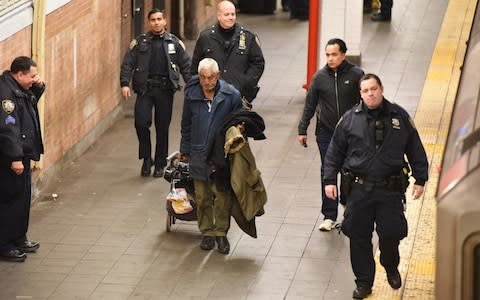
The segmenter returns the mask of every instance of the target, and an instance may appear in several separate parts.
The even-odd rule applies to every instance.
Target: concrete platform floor
[[[305,299],[349,299],[355,286],[349,260],[348,239],[334,232],[325,233],[317,230],[322,219],[320,189],[320,160],[313,133],[314,125],[309,128],[309,148],[303,148],[296,142],[297,124],[302,112],[305,92],[302,88],[306,77],[306,55],[308,23],[289,19],[287,14],[279,10],[275,15],[259,16],[239,15],[239,21],[259,34],[267,63],[261,82],[261,90],[254,104],[255,110],[265,118],[267,140],[251,143],[269,195],[266,214],[257,220],[258,240],[244,235],[233,222],[228,236],[231,243],[231,253],[226,256],[213,251],[206,252],[199,249],[200,236],[195,222],[179,222],[173,226],[173,232],[167,233],[165,201],[169,186],[165,180],[139,177],[140,163],[137,159],[137,145],[132,116],[132,101],[125,105],[125,116],[79,159],[71,163],[35,204],[32,210],[29,237],[41,242],[41,248],[24,263],[0,263],[0,299]],[[373,23],[365,16],[362,49],[362,69],[379,74],[384,83],[386,97],[403,105],[411,114],[415,114],[432,53],[448,0],[426,0],[421,2],[411,0],[395,2],[392,23]],[[182,93],[177,93],[170,133],[171,151],[178,149]],[[191,52],[195,42],[188,42],[187,46]],[[57,199],[49,197],[53,193],[59,194]]]

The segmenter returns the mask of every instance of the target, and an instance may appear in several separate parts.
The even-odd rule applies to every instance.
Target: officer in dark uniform
[[[40,243],[27,240],[27,236],[31,199],[31,177],[30,160],[38,161],[43,153],[43,145],[38,114],[37,103],[46,88],[38,75],[36,63],[29,57],[21,56],[14,59],[9,70],[0,75],[0,100],[1,104],[0,115],[0,259],[11,261],[25,261],[27,252],[34,252],[39,248]]]
[[[381,0],[380,10],[376,12],[371,16],[371,20],[374,21],[387,22],[391,21],[391,12],[393,4],[393,0]],[[372,0],[364,0],[363,4],[364,4],[363,12],[368,13],[372,12]]]
[[[259,89],[257,85],[264,71],[265,61],[256,35],[243,27],[236,22],[236,12],[234,4],[229,1],[221,1],[217,7],[217,17],[218,23],[203,31],[200,35],[196,43],[192,59],[192,72],[197,73],[198,64],[204,58],[213,58],[219,65],[222,79],[223,79],[238,89],[244,99],[244,104],[248,105],[253,101],[257,94]]]
[[[388,281],[392,288],[397,289],[401,287],[401,278],[397,268],[400,260],[398,247],[400,240],[407,236],[407,223],[404,213],[405,192],[408,185],[408,165],[404,158],[405,154],[412,169],[412,175],[415,179],[412,193],[415,200],[423,194],[425,183],[428,179],[428,163],[425,151],[413,122],[405,110],[383,98],[383,86],[377,75],[367,74],[360,79],[360,92],[363,101],[347,112],[337,125],[325,159],[325,193],[330,199],[335,199],[337,191],[335,184],[338,173],[342,167],[350,179],[346,184],[350,189],[341,230],[350,238],[350,252],[352,268],[355,275],[357,288],[353,291],[353,298],[361,299],[371,294],[375,273],[375,264],[372,248],[372,233],[375,227],[379,238],[380,262],[386,271]]]
[[[135,106],[135,126],[139,143],[139,159],[144,159],[141,171],[141,176],[150,176],[152,164],[155,164],[154,177],[162,177],[168,153],[169,128],[171,120],[174,92],[180,89],[179,81],[181,73],[186,83],[191,77],[190,70],[191,62],[184,45],[177,37],[165,30],[167,22],[163,11],[155,8],[148,13],[148,18],[151,29],[148,33],[142,34],[132,41],[121,66],[120,80],[123,96],[126,101],[131,94],[129,86],[131,78],[133,89],[137,95]],[[150,129],[152,122],[152,110],[153,106],[155,110],[156,145],[154,161],[151,156],[151,144]]]

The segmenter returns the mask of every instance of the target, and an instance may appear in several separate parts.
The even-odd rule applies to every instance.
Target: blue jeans
[[[338,213],[338,198],[334,200],[326,197],[325,190],[325,185],[323,180],[324,172],[324,161],[330,141],[333,135],[333,131],[330,130],[323,127],[321,127],[316,137],[316,141],[319,149],[321,161],[321,178],[322,200],[322,207],[321,211],[324,216],[324,219],[328,219],[336,221]],[[337,193],[338,196],[338,190]]]

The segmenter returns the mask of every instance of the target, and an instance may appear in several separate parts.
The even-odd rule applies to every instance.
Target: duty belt
[[[362,185],[382,186],[384,186],[388,184],[388,180],[387,179],[377,180],[369,180],[362,178],[358,176],[354,176],[354,182],[359,184]]]
[[[147,79],[147,88],[150,89],[154,88],[169,89],[173,89],[173,86],[168,77],[160,76],[152,76]]]

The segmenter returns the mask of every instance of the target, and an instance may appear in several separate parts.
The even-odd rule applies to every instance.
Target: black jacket
[[[14,79],[9,71],[5,71],[0,77],[0,101],[1,105],[0,114],[0,163],[3,165],[11,165],[11,161],[20,161],[24,159],[39,160],[44,151],[39,120],[37,104],[45,89],[45,85],[39,86],[34,86],[28,90],[23,90]]]
[[[342,115],[354,105],[360,102],[359,80],[365,74],[360,68],[346,60],[337,68],[336,72],[326,65],[315,73],[312,79],[310,87],[307,93],[303,114],[298,126],[298,135],[306,135],[310,121],[314,114],[317,113],[316,135],[321,126],[333,131],[335,126]]]
[[[198,71],[198,64],[204,58],[214,58],[217,62],[223,79],[238,89],[242,95],[250,101],[254,99],[258,91],[257,84],[264,71],[265,63],[264,57],[257,38],[255,34],[236,23],[231,43],[227,45],[219,32],[218,23],[201,32],[196,44],[192,59],[192,73],[196,74]]]
[[[383,144],[377,150],[373,136],[369,129],[367,108],[361,103],[357,105],[347,112],[339,122],[330,143],[324,162],[324,183],[329,184],[335,184],[338,172],[342,168],[364,178],[375,180],[380,180],[393,175],[398,175],[404,165],[404,155],[406,155],[412,170],[412,175],[416,180],[416,184],[423,185],[428,179],[428,162],[425,151],[417,131],[408,113],[399,106],[383,99],[382,110],[378,118],[384,120]]]
[[[128,86],[131,79],[133,90],[137,93],[142,93],[146,91],[147,87],[147,80],[149,76],[149,71],[151,51],[151,41],[153,37],[153,33],[150,32],[140,35],[130,43],[130,47],[125,56],[121,67],[120,78],[121,87]],[[177,90],[181,88],[179,82],[181,73],[185,83],[191,78],[190,68],[191,64],[190,58],[186,52],[183,43],[174,35],[166,31],[163,35],[163,42],[168,68],[169,79],[174,89]]]

